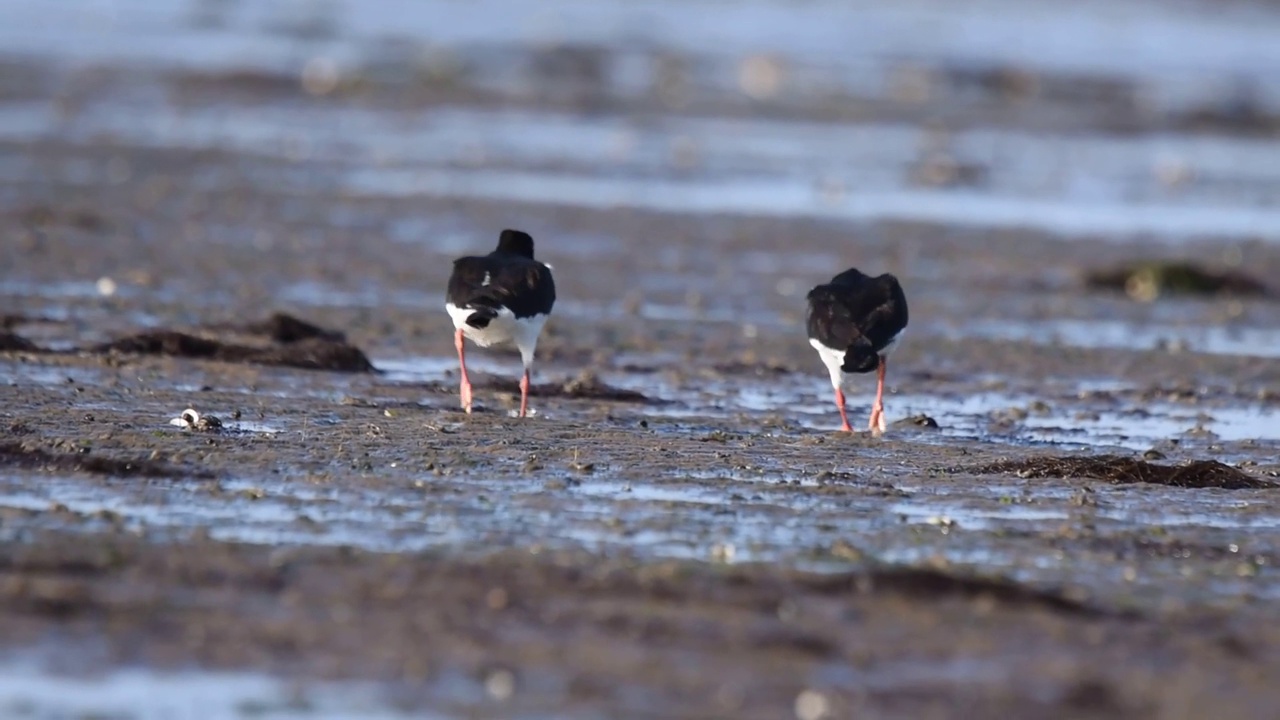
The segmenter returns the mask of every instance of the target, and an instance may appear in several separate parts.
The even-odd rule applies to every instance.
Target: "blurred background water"
[[[1280,119],[1280,8],[1270,3],[1131,0],[1072,4],[1025,0],[857,2],[826,0],[463,2],[452,0],[96,0],[0,4],[0,53],[8,62],[0,106],[0,139],[103,139],[139,146],[218,148],[312,162],[316,171],[290,179],[302,191],[322,184],[354,193],[443,195],[706,213],[723,212],[861,220],[904,220],[1111,237],[1274,239],[1280,236],[1280,146],[1274,142]],[[12,156],[0,165],[0,177],[10,183],[32,179],[33,167]],[[33,89],[51,84],[67,99],[51,103]]]

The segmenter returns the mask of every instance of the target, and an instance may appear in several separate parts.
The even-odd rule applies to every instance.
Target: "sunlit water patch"
[[[889,421],[923,415],[936,421],[938,430],[900,426],[894,432],[905,432],[922,441],[931,437],[1017,443],[1041,443],[1146,450],[1163,442],[1255,441],[1280,443],[1280,409],[1254,403],[1194,408],[1159,402],[1119,406],[1078,397],[1082,390],[1117,386],[1113,383],[1084,382],[1056,388],[1044,395],[977,387],[973,391],[932,394],[889,392],[885,398]],[[612,387],[639,392],[657,402],[619,405],[619,412],[686,420],[700,418],[752,418],[812,430],[836,430],[840,422],[825,375],[786,372],[766,379],[690,375],[676,380],[663,373],[637,373],[609,370],[600,373],[601,379]],[[452,382],[457,373],[457,358],[437,357],[384,358],[375,362],[389,382]],[[869,378],[864,389],[853,388],[845,394],[850,422],[861,428],[874,398],[874,383]],[[482,357],[467,362],[471,370],[508,376],[518,371],[518,362]],[[564,370],[543,370],[544,381],[555,382]]]
[[[166,673],[143,669],[119,669],[97,674],[73,675],[48,673],[34,664],[11,662],[0,664],[0,716],[36,720],[63,720],[69,718],[111,718],[115,720],[175,720],[188,718],[206,720],[245,720],[249,718],[306,718],[314,720],[344,720],[348,718],[443,718],[447,716],[427,711],[406,712],[395,709],[382,688],[370,683],[340,682],[289,682],[251,673],[185,671]]]
[[[34,487],[18,477],[0,477],[0,506],[37,510],[61,507],[90,518],[107,513],[119,518],[125,526],[137,530],[188,531],[204,528],[213,539],[271,544],[347,545],[375,549],[413,550],[459,542],[464,537],[454,520],[446,516],[425,516],[421,507],[402,496],[375,497],[357,492],[317,490],[302,483],[255,483],[225,480],[217,492],[193,490],[177,485],[153,485],[140,489],[125,483],[89,484],[70,479],[49,479]]]
[[[802,73],[801,92],[881,94],[887,90],[886,72],[906,60],[963,67],[1005,65],[1037,71],[1107,74],[1142,84],[1144,98],[1157,108],[1183,107],[1221,96],[1223,79],[1241,78],[1256,84],[1260,102],[1276,103],[1274,82],[1262,69],[1280,65],[1274,39],[1280,19],[1251,7],[1230,8],[1126,2],[1072,6],[991,0],[976,7],[934,3],[884,4],[822,0],[807,3],[749,2],[726,5],[698,2],[614,3],[589,0],[563,0],[529,7],[491,0],[460,5],[442,0],[386,0],[372,4],[324,4],[302,7],[281,1],[226,5],[211,2],[205,12],[221,29],[214,33],[197,23],[189,1],[118,0],[108,4],[7,4],[0,7],[0,43],[11,52],[46,57],[55,49],[59,58],[84,63],[127,62],[212,69],[249,68],[296,69],[301,50],[322,51],[342,68],[358,63],[369,50],[385,48],[387,38],[424,37],[455,52],[468,47],[578,45],[695,54],[701,59],[732,60],[757,54],[781,54]],[[611,82],[627,85],[629,62],[605,74]],[[719,82],[736,85],[739,79],[732,74]],[[639,72],[639,90],[649,75]],[[716,43],[705,41],[713,30]]]
[[[1063,234],[1154,235],[1182,237],[1211,235],[1241,238],[1280,237],[1280,211],[1263,207],[1176,204],[1171,202],[1126,203],[1118,200],[1081,200],[991,195],[965,191],[921,190],[853,191],[833,196],[812,178],[769,177],[709,178],[698,180],[650,179],[520,171],[419,169],[409,170],[382,169],[351,172],[346,181],[351,191],[372,195],[431,195],[535,203],[565,203],[603,209],[624,207],[658,211],[703,214],[736,214],[815,218],[864,222],[901,220],[965,226],[1039,229]]]
[[[1001,340],[1026,340],[1042,344],[1089,348],[1114,348],[1143,350],[1160,349],[1218,354],[1266,357],[1280,357],[1280,328],[1245,326],[1179,325],[1137,323],[1097,318],[1085,320],[1048,318],[1031,322],[1003,320],[967,320],[962,324],[934,327],[934,331],[946,337],[959,338],[978,337]]]

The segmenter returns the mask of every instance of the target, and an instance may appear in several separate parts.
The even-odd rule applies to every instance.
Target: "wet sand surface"
[[[68,25],[59,10],[0,10],[0,349],[0,712],[23,717],[278,717],[1141,717],[1270,717],[1280,697],[1280,455],[1280,221],[1275,80],[1249,64],[1272,47],[1254,34],[1280,25],[1272,5],[1241,4],[1207,22],[1195,5],[1123,4],[1153,41],[1126,65],[1122,40],[1090,32],[1102,11],[1083,12],[1044,54],[991,39],[1062,26],[1064,10],[1033,2],[974,25],[988,43],[926,41],[930,6],[867,11],[867,22],[902,31],[897,53],[873,43],[847,56],[823,28],[829,4],[744,3],[724,11],[723,45],[707,49],[685,28],[715,3],[635,8],[562,2],[540,21],[516,13],[481,32],[463,18],[425,41],[405,39],[428,19],[406,10],[399,37],[379,14],[339,5],[120,2]],[[478,409],[462,413],[444,287],[454,256],[488,250],[503,226],[528,229],[555,270],[559,299],[537,353],[532,417],[518,420],[515,352],[468,350]],[[849,265],[898,274],[911,301],[911,326],[889,365],[886,438],[841,434],[826,374],[803,334],[804,292]],[[1177,259],[1258,278],[1262,294],[1148,295],[1091,288],[1089,272],[1148,259]],[[1192,74],[1155,48],[1190,36],[1202,69]],[[219,432],[190,431],[169,423],[187,407],[222,419]],[[864,425],[875,379],[850,396],[851,419]],[[753,36],[762,17],[777,34]]]

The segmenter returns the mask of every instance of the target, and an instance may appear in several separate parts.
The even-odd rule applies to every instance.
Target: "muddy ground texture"
[[[214,149],[143,147],[105,136],[0,143],[23,173],[0,191],[0,647],[10,660],[37,656],[61,673],[125,666],[251,670],[292,678],[376,680],[392,705],[475,717],[1269,717],[1280,700],[1280,463],[1274,425],[1280,411],[1280,365],[1274,358],[1200,351],[1177,340],[1152,348],[1010,338],[976,330],[975,318],[1013,328],[1063,321],[1179,324],[1274,329],[1280,248],[1261,241],[1160,243],[892,223],[864,224],[350,193],[325,185],[326,163]],[[516,419],[518,362],[512,352],[471,351],[477,412],[460,412],[451,331],[442,298],[452,256],[487,249],[503,226],[529,229],[555,270],[560,299],[538,351],[531,418]],[[911,300],[912,326],[889,368],[889,435],[841,434],[826,375],[803,335],[804,290],[850,264],[898,273]],[[1109,268],[1166,257],[1261,279],[1261,285],[1226,282],[1209,293],[1139,302]],[[235,74],[179,83],[174,102],[190,108],[284,106],[306,114],[323,101]],[[17,79],[12,102],[58,99],[69,117],[92,112],[100,88],[139,81],[112,74],[65,83],[34,71]],[[169,423],[188,407],[221,419],[220,432],[198,432]],[[1091,128],[1147,126],[1102,106]],[[849,410],[864,422],[874,387],[870,377]],[[492,104],[462,92],[448,102]]]
[[[551,323],[538,365],[533,418],[509,417],[517,401],[514,358],[476,351],[478,412],[458,411],[448,321],[436,297],[448,264],[365,233],[311,254],[214,245],[188,256],[162,246],[147,267],[159,289],[128,286],[110,297],[8,296],[12,342],[3,355],[3,537],[0,632],[11,652],[35,647],[66,671],[136,663],[161,668],[259,669],[289,677],[378,679],[395,705],[493,713],[773,717],[793,709],[919,717],[965,711],[989,716],[1178,717],[1257,715],[1276,701],[1276,465],[1274,442],[1224,441],[1207,429],[1219,408],[1276,403],[1274,361],[1184,352],[1068,349],[1013,342],[925,338],[906,344],[890,371],[889,436],[840,435],[825,379],[798,326],[798,297],[770,301],[784,321],[745,332],[740,321],[646,318],[641,310],[601,318],[573,309]],[[422,307],[316,307],[272,303],[343,332],[317,332],[262,313],[253,293],[299,277],[296,259],[345,266],[339,277],[423,296]],[[132,263],[129,236],[53,228],[19,256],[25,277],[60,274],[81,263],[114,277]],[[1073,419],[1117,411],[1139,417],[1156,402],[1176,405],[1187,427],[1140,449],[1069,434]],[[592,287],[626,286],[630,263],[561,261],[546,238],[566,300],[615,302]],[[710,249],[689,228],[686,252],[730,258],[774,231],[764,221],[724,220],[736,230]],[[191,432],[169,424],[187,406],[222,418],[222,432]],[[905,394],[918,398],[1010,398],[960,414],[944,402],[903,408]],[[682,223],[681,218],[633,217],[620,245]],[[1069,435],[1060,442],[1039,441],[1024,422],[1041,414]],[[973,304],[1016,290],[986,290],[958,280]],[[404,254],[418,255],[411,283],[396,285]],[[1064,244],[1032,237],[1040,256],[1072,251]],[[341,357],[334,371],[306,369],[316,357]],[[1029,303],[1054,290],[1020,290]],[[452,208],[484,218],[496,208]],[[518,213],[548,224],[540,208]],[[863,412],[870,386],[851,410]]]

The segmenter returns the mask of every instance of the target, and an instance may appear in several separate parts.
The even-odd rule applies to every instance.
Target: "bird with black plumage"
[[[455,327],[455,344],[460,366],[460,404],[467,413],[472,412],[472,386],[468,376],[465,358],[465,339],[483,347],[513,345],[520,353],[523,365],[519,417],[526,417],[531,369],[539,337],[555,303],[556,295],[551,266],[534,258],[534,241],[530,235],[519,230],[507,229],[501,232],[496,250],[486,255],[464,257],[456,260],[447,288],[446,307]]]
[[[884,386],[888,357],[900,340],[908,323],[908,311],[905,295],[897,278],[888,273],[872,277],[852,268],[835,276],[830,282],[816,286],[807,294],[807,331],[810,343],[817,351],[829,373],[844,431],[853,431],[846,413],[844,393],[856,375],[877,371],[877,390],[869,422],[872,435],[881,436],[886,430],[883,403]]]

